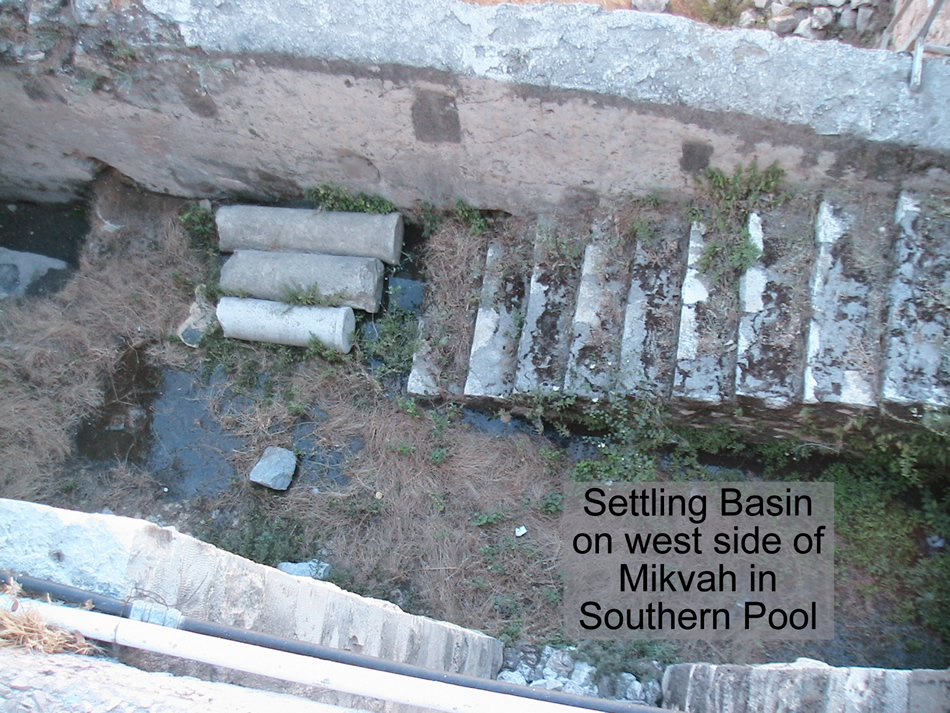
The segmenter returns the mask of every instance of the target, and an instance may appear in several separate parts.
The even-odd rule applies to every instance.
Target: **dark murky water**
[[[1,203],[0,208],[0,246],[16,251],[36,253],[63,260],[73,267],[78,267],[80,249],[89,229],[84,206],[77,204],[58,204],[40,205],[28,203]]]
[[[192,373],[158,368],[149,364],[142,350],[129,349],[122,357],[104,405],[94,416],[81,424],[76,437],[78,455],[91,464],[106,467],[125,462],[143,467],[165,488],[168,498],[184,500],[200,496],[215,496],[228,491],[243,475],[234,469],[230,457],[233,452],[244,448],[244,440],[222,430],[209,407],[214,399],[222,400],[225,408],[242,409],[250,404],[250,396],[229,394],[222,388],[223,377],[204,380]],[[294,484],[324,491],[338,489],[349,483],[344,472],[346,461],[364,447],[359,438],[331,448],[321,444],[317,431],[322,415],[317,413],[314,419],[300,422],[294,427],[293,440],[299,463]]]
[[[175,500],[202,495],[215,495],[226,491],[237,476],[229,460],[230,453],[242,447],[242,440],[222,431],[206,407],[217,388],[203,383],[190,373],[161,369],[150,365],[141,350],[129,349],[122,357],[106,402],[96,415],[82,424],[77,434],[77,449],[80,456],[93,463],[108,465],[121,461],[145,467]]]

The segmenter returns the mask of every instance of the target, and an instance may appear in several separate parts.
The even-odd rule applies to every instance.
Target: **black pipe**
[[[634,703],[594,698],[453,673],[440,671],[301,641],[182,616],[178,629],[190,632],[329,661],[426,680],[438,682],[607,713],[656,713],[660,709]],[[13,578],[24,591],[46,595],[59,600],[82,605],[91,605],[92,609],[107,614],[128,618],[132,604],[115,598],[0,569],[0,583],[9,584]]]

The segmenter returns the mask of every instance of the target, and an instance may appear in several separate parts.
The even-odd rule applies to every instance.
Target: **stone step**
[[[686,273],[681,288],[682,302],[672,393],[673,397],[708,403],[721,403],[733,398],[736,361],[736,298],[728,289],[714,283],[699,270],[699,263],[705,249],[704,235],[707,230],[702,223],[694,222],[690,230]]]
[[[575,241],[558,233],[560,228],[547,221],[539,221],[534,248],[534,266],[529,286],[524,325],[519,342],[518,363],[513,391],[521,394],[559,392],[563,384],[569,349],[573,314],[580,273],[580,253],[574,254]]]
[[[420,336],[413,356],[411,370],[407,382],[407,394],[426,397],[436,397],[442,394],[439,384],[440,370],[436,362],[430,341],[425,338],[426,333],[426,323],[424,317],[418,321],[418,332]]]
[[[896,221],[900,228],[895,248],[896,268],[889,295],[890,306],[887,327],[887,343],[882,395],[883,401],[902,404],[921,404],[936,407],[950,406],[950,218],[944,213],[938,213],[914,196],[903,192],[898,201]]]
[[[815,229],[817,251],[810,289],[812,314],[809,326],[803,397],[805,403],[824,402],[863,407],[876,405],[880,372],[880,345],[884,292],[880,286],[886,283],[887,227],[891,221],[878,209],[850,201],[844,211],[826,199],[819,206]]]
[[[626,301],[621,347],[621,358],[618,384],[621,391],[631,395],[665,399],[670,396],[674,366],[672,357],[677,351],[681,293],[685,270],[684,247],[688,235],[680,221],[675,220],[664,229],[664,233],[651,241],[639,240],[636,246]]]
[[[623,307],[629,281],[628,263],[619,252],[620,246],[594,242],[586,246],[571,332],[571,342],[564,383],[564,393],[589,397],[605,394],[614,385],[619,367],[624,312]]]
[[[737,344],[736,395],[760,401],[768,408],[784,408],[801,401],[807,326],[809,321],[809,276],[814,258],[814,242],[811,238],[813,219],[803,225],[803,217],[811,214],[799,199],[791,199],[790,203],[760,216],[754,213],[750,215],[748,227],[750,239],[761,251],[760,259],[739,279],[740,314]]]
[[[476,397],[505,398],[511,393],[516,372],[518,347],[524,315],[524,304],[527,291],[526,276],[517,268],[521,268],[510,247],[506,247],[500,240],[490,242],[487,252],[480,301],[475,326],[464,395]]]

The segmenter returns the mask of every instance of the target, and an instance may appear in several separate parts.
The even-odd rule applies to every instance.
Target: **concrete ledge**
[[[663,707],[694,713],[720,713],[724,711],[757,711],[790,710],[817,713],[936,713],[950,709],[950,671],[918,670],[894,670],[874,668],[837,668],[811,659],[799,659],[794,663],[751,666],[700,664],[677,664],[666,668],[663,680]]]
[[[216,548],[176,530],[125,517],[74,512],[21,501],[0,499],[0,567],[124,599],[139,597],[145,592],[151,601],[164,602],[181,610],[185,615],[300,640],[359,651],[369,655],[482,677],[492,677],[501,664],[502,642],[480,633],[451,624],[405,613],[389,602],[364,598],[326,582],[289,575]]]
[[[453,0],[392,0],[357,0],[341,5],[330,0],[301,3],[296,0],[234,0],[223,5],[216,0],[144,0],[145,8],[177,24],[187,44],[213,52],[258,52],[350,61],[368,65],[399,64],[520,84],[590,91],[636,102],[748,115],[776,123],[808,126],[820,135],[842,134],[945,151],[950,149],[950,114],[942,110],[950,96],[950,59],[927,59],[921,93],[908,90],[912,58],[887,51],[863,50],[839,43],[780,37],[760,30],[720,30],[676,16],[636,12],[605,12],[588,4],[480,7]]]

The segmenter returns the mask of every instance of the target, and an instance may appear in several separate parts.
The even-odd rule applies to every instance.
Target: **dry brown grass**
[[[47,623],[40,614],[34,611],[27,611],[25,607],[19,607],[19,601],[15,600],[15,610],[0,609],[0,647],[19,647],[51,654],[62,653],[74,653],[88,655],[100,652],[97,647],[87,642],[79,632],[70,632]]]
[[[92,230],[81,255],[79,273],[57,294],[3,305],[0,309],[0,477],[0,496],[31,499],[49,499],[55,495],[60,465],[72,449],[72,434],[79,421],[102,402],[105,388],[123,349],[164,340],[187,312],[192,290],[189,281],[197,278],[199,265],[191,256],[177,220],[178,200],[147,195],[122,183],[118,177],[109,174],[97,183],[91,216]]]
[[[390,599],[410,610],[500,634],[546,634],[557,628],[559,620],[559,535],[557,514],[540,509],[549,493],[561,491],[562,465],[541,454],[548,441],[528,435],[497,437],[479,432],[462,421],[456,408],[427,409],[405,400],[393,400],[375,388],[374,380],[356,364],[335,367],[317,361],[301,364],[284,384],[295,390],[298,402],[319,407],[327,416],[314,427],[322,446],[339,448],[355,437],[365,444],[344,467],[350,484],[315,494],[311,488],[294,488],[283,498],[244,488],[225,495],[214,507],[234,510],[243,525],[242,507],[265,508],[267,521],[280,517],[300,524],[300,541],[311,557],[320,548],[337,569],[342,584],[363,594]],[[270,445],[288,431],[295,417],[278,415],[259,421]],[[521,524],[529,528],[526,537],[515,538],[514,529]],[[280,407],[272,403],[261,408],[274,415]]]
[[[463,383],[467,371],[475,320],[480,297],[480,286],[489,236],[487,232],[479,235],[457,221],[447,221],[427,242],[425,250],[427,289],[423,337],[430,345],[432,357],[439,370],[442,383],[448,385]]]

